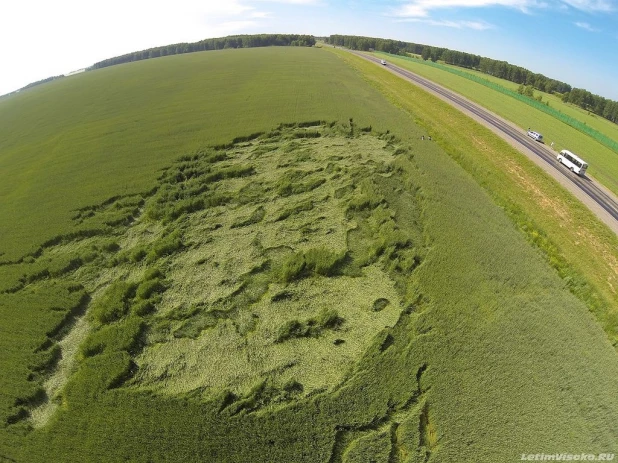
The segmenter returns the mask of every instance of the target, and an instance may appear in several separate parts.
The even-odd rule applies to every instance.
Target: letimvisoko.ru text
[[[556,454],[521,454],[520,461],[613,461],[616,455],[612,453],[588,454],[572,454],[558,453]]]

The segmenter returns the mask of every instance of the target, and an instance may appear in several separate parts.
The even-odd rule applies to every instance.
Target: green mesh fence
[[[591,137],[616,153],[618,153],[618,142],[590,127],[584,123],[557,110],[539,101],[523,95],[483,78],[449,66],[427,60],[427,61],[419,59],[379,52],[381,54],[410,61],[439,69],[475,82],[518,100],[563,122],[581,132]]]

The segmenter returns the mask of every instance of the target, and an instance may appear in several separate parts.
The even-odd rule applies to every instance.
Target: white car
[[[542,142],[543,140],[543,136],[539,133],[534,131],[528,130],[527,135],[537,141]]]
[[[382,65],[386,65],[386,61],[385,60],[381,60],[380,63]]]

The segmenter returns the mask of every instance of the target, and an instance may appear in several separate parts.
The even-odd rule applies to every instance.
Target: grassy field
[[[449,66],[444,65],[445,70],[424,64],[421,59],[404,59],[388,54],[388,60],[455,91],[487,108],[525,130],[529,127],[543,134],[547,144],[555,143],[553,149],[557,152],[563,149],[568,149],[578,154],[590,164],[589,173],[615,193],[618,194],[618,154],[587,135],[577,131],[560,121],[508,96],[491,90],[480,84],[448,72]],[[587,125],[614,140],[618,140],[618,126],[604,119],[562,102],[557,96],[535,91],[535,95],[541,95],[543,102],[548,102],[551,107]],[[516,91],[518,85],[501,79],[497,79],[482,73],[454,68],[460,72],[465,72]]]
[[[138,128],[91,139],[124,149],[109,155],[108,176],[100,177],[96,192],[83,193],[69,172],[48,179],[40,169],[37,174],[56,187],[48,189],[50,228],[22,238],[11,258],[19,261],[0,266],[0,363],[0,458],[19,462],[90,461],[505,462],[519,460],[521,453],[617,452],[614,425],[618,417],[617,360],[610,341],[616,304],[607,284],[616,239],[571,198],[556,211],[538,198],[562,191],[511,148],[430,96],[357,57],[314,49],[262,49],[186,55],[119,66],[85,74],[88,79],[123,79],[132,74],[139,87],[121,86],[115,100],[100,107],[102,122],[130,97],[149,101],[160,86],[211,89],[202,99],[183,94],[164,103],[178,109],[166,127],[188,127],[197,107],[213,110],[186,140],[179,133],[167,148],[149,152],[140,143],[157,137],[156,122],[142,120]],[[588,246],[602,246],[576,265],[577,241],[561,227],[575,217]],[[66,157],[50,163],[49,172],[57,172],[73,153],[81,178],[91,175],[86,156],[68,144]],[[516,160],[508,173],[490,162],[498,151]],[[243,81],[244,93],[231,84],[228,95],[224,80]],[[165,80],[148,73],[149,65],[167,73]],[[21,173],[15,157],[0,161]],[[10,150],[28,152],[15,139]],[[271,106],[263,113],[252,99]],[[432,135],[437,142],[421,141],[421,135]],[[253,108],[253,119],[239,108]]]
[[[2,101],[0,105],[0,167],[4,177],[0,185],[0,260],[12,260],[35,250],[35,246],[65,231],[73,210],[101,202],[113,195],[124,195],[143,192],[152,187],[158,171],[175,158],[204,146],[228,142],[238,135],[268,130],[282,122],[302,120],[346,120],[356,114],[359,123],[367,122],[370,114],[376,114],[376,128],[387,118],[375,95],[355,83],[348,69],[342,68],[333,76],[334,57],[324,56],[319,49],[294,48],[286,51],[286,59],[280,59],[281,51],[275,48],[241,49],[230,52],[195,53],[188,56],[173,56],[84,73],[37,87]],[[28,221],[23,213],[27,209]]]

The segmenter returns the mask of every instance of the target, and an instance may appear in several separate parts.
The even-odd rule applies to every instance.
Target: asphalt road
[[[380,64],[380,58],[359,52],[351,51],[353,53],[386,68],[391,72],[429,91],[491,129],[495,133],[529,157],[584,203],[594,213],[618,235],[618,198],[611,192],[587,175],[583,177],[573,173],[564,166],[557,162],[556,153],[548,147],[528,137],[526,132],[500,117],[457,94],[414,73],[396,66],[388,62],[386,66]]]

